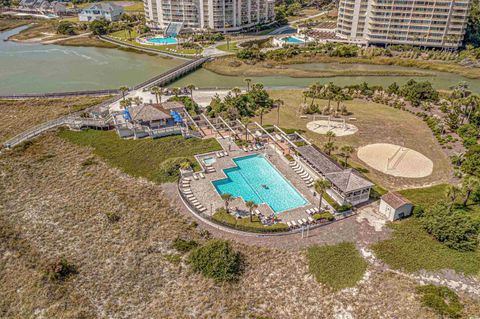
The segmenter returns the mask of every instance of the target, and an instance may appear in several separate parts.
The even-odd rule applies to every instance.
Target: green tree
[[[256,112],[256,115],[260,117],[260,125],[263,125],[263,117],[264,113],[266,113],[268,109],[264,107],[259,107]]]
[[[66,21],[61,21],[57,26],[56,30],[58,34],[67,35],[74,35],[76,34],[75,30],[75,26],[72,22]]]
[[[389,85],[386,91],[389,94],[399,94],[400,88],[396,82],[394,82],[390,85]]]
[[[122,95],[122,99],[125,100],[126,93],[130,90],[129,89],[127,86],[121,86],[119,89]]]
[[[322,208],[322,204],[323,196],[326,191],[330,186],[331,188],[331,184],[328,180],[324,179],[319,179],[315,182],[314,187],[315,191],[319,194],[319,209],[321,212]]]
[[[104,18],[100,18],[100,19],[95,20],[90,23],[89,28],[94,35],[103,35],[108,33],[110,25],[110,22]]]
[[[479,178],[475,176],[468,176],[464,178],[462,185],[462,190],[465,195],[463,202],[463,206],[465,207],[466,206],[473,191],[479,189],[480,185],[480,178]]]
[[[233,199],[233,196],[231,194],[227,193],[223,193],[221,196],[221,197],[224,202],[225,209],[228,214],[228,208],[230,203]]]
[[[410,101],[413,105],[418,106],[422,102],[437,102],[439,98],[439,94],[433,87],[431,83],[427,81],[418,82],[412,79],[400,88],[400,93],[406,100]]]
[[[249,78],[244,79],[245,83],[246,81],[247,87],[247,92],[251,91],[250,90],[250,84],[252,80]]]
[[[344,159],[344,167],[347,167],[348,165],[348,159],[354,151],[354,149],[352,146],[348,145],[343,145],[340,149],[341,155]]]
[[[245,203],[249,211],[250,218],[250,222],[253,222],[253,210],[257,208],[259,206],[253,201],[248,201]]]
[[[281,106],[285,105],[284,104],[284,101],[280,99],[277,99],[273,102],[277,109],[277,126],[281,125],[280,124],[279,121],[280,123],[280,110]]]
[[[151,89],[151,93],[155,95],[156,101],[156,102],[158,105],[161,101],[161,97],[163,94],[164,93],[163,88],[162,88],[159,86],[153,86]]]

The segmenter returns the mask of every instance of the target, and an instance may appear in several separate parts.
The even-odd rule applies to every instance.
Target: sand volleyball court
[[[394,176],[412,178],[419,178],[429,176],[433,170],[433,162],[428,158],[422,154],[416,151],[399,145],[383,143],[378,143],[376,144],[370,144],[359,148],[357,154],[358,158],[364,162],[369,166],[383,173]]]

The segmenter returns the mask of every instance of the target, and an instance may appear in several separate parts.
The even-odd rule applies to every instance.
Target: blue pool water
[[[213,157],[210,157],[203,159],[203,162],[206,164],[212,164],[216,162],[216,159]]]
[[[165,45],[171,44],[175,44],[177,43],[177,39],[173,37],[169,37],[163,38],[164,37],[160,37],[158,38],[152,38],[148,40],[148,42]]]
[[[294,37],[289,37],[281,39],[288,43],[302,43],[306,42],[302,40]]]
[[[308,203],[302,196],[283,176],[273,165],[261,155],[253,155],[234,159],[234,161],[238,167],[226,169],[224,171],[228,178],[212,182],[219,194],[229,193],[235,197],[241,197],[246,201],[251,200],[258,204],[265,203],[269,205],[275,213],[295,208],[306,205]],[[266,184],[267,188],[261,187]]]

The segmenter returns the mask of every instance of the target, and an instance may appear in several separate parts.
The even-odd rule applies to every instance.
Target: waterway
[[[23,30],[26,26],[0,33],[0,94],[25,93],[57,92],[99,89],[113,89],[125,85],[132,86],[159,74],[184,62],[182,60],[129,52],[117,49],[112,49],[89,47],[79,47],[55,45],[43,45],[39,43],[19,43],[5,40],[9,37]]]
[[[128,52],[122,50],[88,47],[74,47],[55,45],[44,45],[36,43],[18,43],[4,40],[26,27],[21,27],[0,34],[0,94],[54,92],[117,88],[122,85],[132,86],[161,73],[185,61],[181,60]],[[254,83],[262,82],[266,87],[286,88],[295,87],[306,87],[315,82],[326,83],[331,81],[341,86],[367,82],[372,85],[387,86],[393,82],[402,84],[412,78],[419,80],[428,80],[438,89],[448,89],[462,81],[467,82],[472,90],[480,93],[480,79],[469,79],[456,74],[396,66],[359,64],[317,63],[293,65],[287,67],[299,69],[311,69],[329,71],[354,70],[358,71],[369,70],[392,72],[400,70],[418,71],[431,74],[427,76],[343,76],[312,78],[296,78],[285,76],[250,77]],[[203,88],[229,88],[237,86],[245,86],[245,76],[223,76],[204,69],[200,69],[169,85],[178,87],[190,84]]]

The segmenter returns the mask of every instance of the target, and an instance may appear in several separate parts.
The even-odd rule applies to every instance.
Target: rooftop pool
[[[177,39],[173,37],[155,37],[157,38],[152,38],[147,40],[148,42],[162,45],[175,44],[177,43]]]
[[[274,212],[281,212],[303,206],[308,203],[304,198],[267,159],[260,155],[252,155],[234,159],[234,161],[237,167],[225,169],[226,179],[213,181],[213,184],[219,194],[229,193],[235,197],[241,197],[246,201],[252,200],[257,204],[264,203],[268,204]]]

